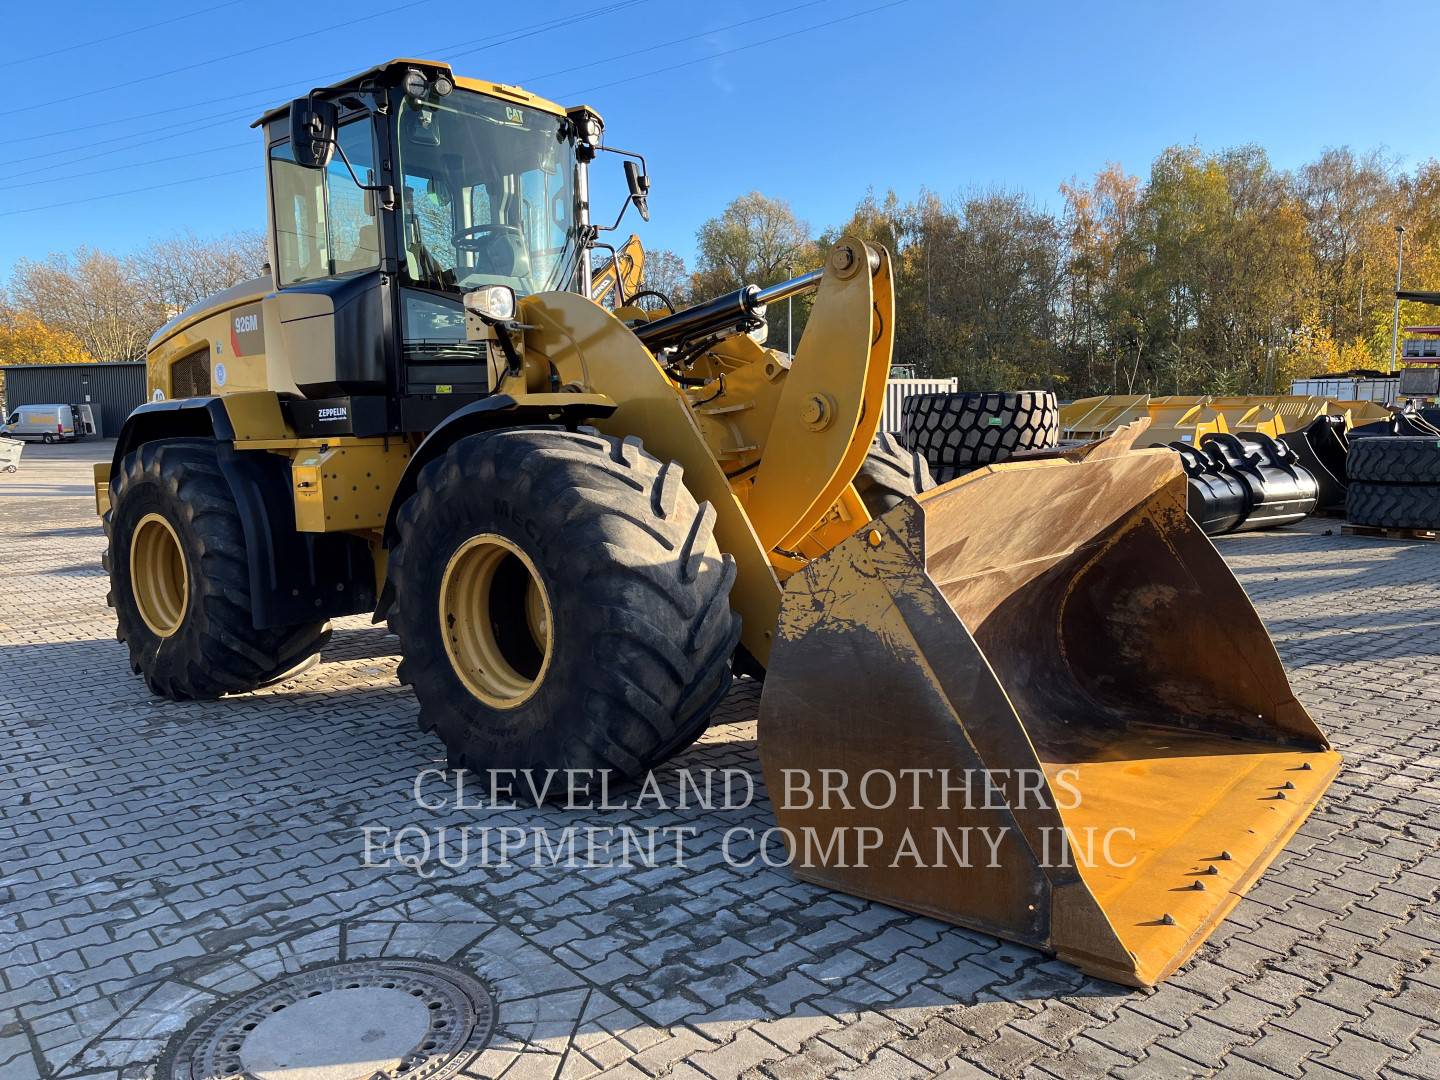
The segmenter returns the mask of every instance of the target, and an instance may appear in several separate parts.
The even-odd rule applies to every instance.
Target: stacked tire
[[[936,481],[944,482],[981,466],[1002,462],[1017,452],[1051,448],[1057,444],[1059,432],[1058,411],[1054,394],[1031,390],[1027,392],[931,393],[913,395],[905,400],[902,411],[906,446],[924,456]]]
[[[1379,436],[1352,439],[1346,465],[1349,481],[1346,504],[1348,520],[1354,524],[1385,528],[1440,530],[1440,439],[1429,436]]]

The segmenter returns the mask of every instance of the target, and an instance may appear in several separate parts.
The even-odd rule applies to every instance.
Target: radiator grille
[[[171,397],[180,398],[208,395],[211,393],[209,355],[209,348],[205,347],[176,361],[171,368]]]

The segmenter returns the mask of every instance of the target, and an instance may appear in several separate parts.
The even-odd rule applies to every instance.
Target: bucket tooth
[[[1169,450],[1134,451],[1101,443],[1071,455],[984,468],[897,506],[788,580],[761,705],[760,748],[766,783],[798,877],[1052,951],[1090,973],[1131,985],[1153,985],[1186,960],[1265,869],[1312,810],[1341,763],[1294,695],[1260,619],[1212,544],[1186,516],[1184,478]],[[1226,872],[1210,889],[1195,874],[1215,875]],[[888,800],[889,774],[904,796]],[[1276,790],[1277,771],[1295,786]]]

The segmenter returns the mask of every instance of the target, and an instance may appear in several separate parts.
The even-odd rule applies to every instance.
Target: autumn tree
[[[1400,200],[1391,169],[1377,151],[1359,156],[1348,148],[1330,149],[1298,172],[1297,185],[1304,209],[1316,279],[1316,297],[1323,326],[1341,353],[1351,352],[1351,366],[1371,366],[1376,359],[1365,342],[1377,313],[1388,318],[1393,305],[1394,241],[1393,227]]]
[[[150,296],[172,315],[203,300],[214,293],[260,275],[268,257],[264,235],[254,231],[244,231],[205,240],[188,231],[149,244],[131,258],[132,271]]]
[[[922,375],[956,377],[963,388],[1053,385],[1056,323],[1055,297],[1060,287],[1061,246],[1057,223],[1018,192],[983,192],[949,203],[926,191],[913,203],[902,205],[893,192],[878,200],[872,190],[862,200],[846,225],[824,234],[827,243],[848,232],[890,249],[896,280],[895,362],[916,367]]]
[[[690,274],[682,257],[667,248],[646,252],[642,275],[641,288],[661,293],[672,302],[677,309],[691,303]]]
[[[266,258],[263,236],[244,232],[203,241],[189,232],[154,242],[127,257],[82,247],[70,255],[53,255],[43,261],[20,259],[11,272],[9,293],[12,305],[40,323],[75,338],[88,355],[103,360],[126,360],[143,356],[146,343],[155,330],[180,311],[225,288],[259,275]]]
[[[123,259],[113,254],[82,247],[72,255],[55,255],[42,262],[20,259],[11,274],[10,290],[15,306],[39,321],[71,335],[80,342],[87,353],[102,360],[126,360],[142,356],[147,338],[165,319],[163,305],[146,291]]]
[[[815,247],[810,237],[809,226],[797,217],[787,202],[753,191],[730,202],[719,216],[704,222],[697,234],[697,266],[692,278],[692,293],[698,301],[718,296],[748,284],[768,286],[805,271],[816,261]],[[781,305],[767,314],[770,328],[769,343],[783,348],[792,335],[788,320],[791,309],[796,314],[792,340],[798,341],[803,330],[803,318],[809,303],[798,300],[792,305]]]
[[[13,309],[0,300],[0,365],[94,362],[95,357],[87,352],[79,340],[67,332],[48,325],[26,312]]]

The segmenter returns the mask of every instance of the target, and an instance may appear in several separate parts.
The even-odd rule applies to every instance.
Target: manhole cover
[[[462,1070],[489,1041],[494,1030],[495,1003],[488,989],[476,978],[454,968],[418,960],[377,960],[342,963],[285,976],[223,1005],[204,1018],[177,1046],[169,1074],[172,1080],[388,1080],[444,1080]]]

